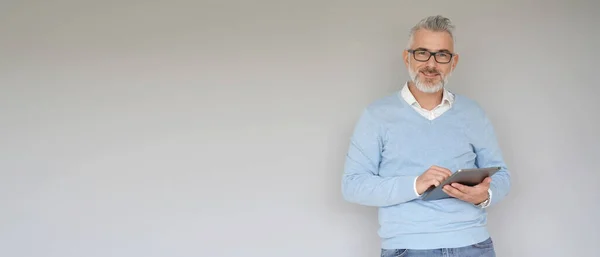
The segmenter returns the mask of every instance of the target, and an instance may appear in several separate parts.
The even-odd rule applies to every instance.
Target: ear
[[[459,60],[459,55],[457,54],[456,53],[453,57],[451,68],[452,71],[454,71],[455,67],[456,67]]]
[[[408,69],[409,67],[409,59],[408,59],[410,54],[409,54],[408,50],[405,49],[403,52],[403,59],[405,64]]]

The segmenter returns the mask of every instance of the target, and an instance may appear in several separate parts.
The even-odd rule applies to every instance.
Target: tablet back
[[[446,185],[453,183],[458,183],[469,186],[473,186],[478,184],[482,182],[486,177],[490,177],[502,168],[498,167],[491,167],[489,168],[461,169],[456,172],[437,187],[429,189],[424,193],[421,199],[427,201],[443,199],[448,198],[452,197],[448,195],[441,189]]]

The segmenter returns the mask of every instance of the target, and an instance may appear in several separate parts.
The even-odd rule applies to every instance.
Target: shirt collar
[[[417,101],[413,94],[410,91],[408,87],[408,83],[406,83],[403,87],[400,92],[401,97],[410,105],[412,105],[417,104],[415,105],[420,106]],[[446,89],[444,87],[442,99],[442,103],[439,105],[448,104],[452,106],[454,102],[454,95]]]

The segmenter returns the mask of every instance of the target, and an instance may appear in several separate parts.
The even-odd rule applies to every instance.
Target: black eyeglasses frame
[[[431,56],[434,56],[434,60],[438,63],[443,64],[447,64],[451,62],[453,58],[456,54],[446,51],[440,51],[434,52],[423,49],[408,49],[407,51],[411,54],[416,61],[422,62],[426,62],[430,60]],[[425,60],[420,60],[416,59],[416,57],[414,53],[416,51],[422,51],[427,52],[430,54],[428,58]],[[442,53],[450,55],[449,61],[445,62],[441,62],[437,60],[437,55],[438,53]]]

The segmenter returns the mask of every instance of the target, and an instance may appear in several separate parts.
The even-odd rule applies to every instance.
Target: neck
[[[411,92],[421,107],[427,110],[432,110],[442,102],[443,94],[443,89],[433,93],[426,93],[421,91],[417,89],[413,82],[408,82],[408,87]]]

